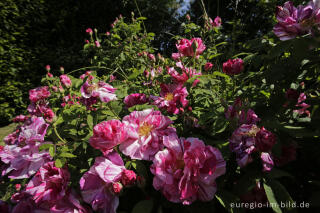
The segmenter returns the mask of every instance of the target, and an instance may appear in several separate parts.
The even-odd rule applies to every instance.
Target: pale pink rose
[[[152,160],[157,152],[163,148],[163,136],[175,133],[175,129],[169,126],[169,125],[173,123],[168,117],[162,115],[160,111],[155,111],[152,109],[146,109],[142,111],[135,111],[131,113],[123,118],[123,122],[126,126],[126,130],[128,134],[128,138],[120,144],[120,151],[126,155],[134,159]]]
[[[66,87],[70,87],[72,85],[72,81],[71,80],[68,76],[64,74],[65,75],[60,75],[60,81],[62,85]]]
[[[50,155],[47,151],[43,151],[39,152],[38,149],[41,143],[37,143],[33,145],[27,145],[23,147],[20,147],[16,145],[7,145],[2,148],[4,149],[0,151],[0,158],[3,163],[8,164],[6,168],[2,172],[2,176],[9,174],[8,177],[14,179],[19,179],[28,178],[37,172],[40,167],[51,159]]]
[[[113,148],[127,139],[127,133],[125,129],[125,126],[121,121],[117,120],[111,120],[107,121],[104,121],[96,125],[93,130],[93,135],[89,140],[91,146],[97,149],[100,149],[103,153],[107,154],[108,152],[112,151]]]
[[[160,86],[161,88],[160,97],[156,96],[151,96],[150,99],[154,101],[153,104],[157,106],[159,109],[163,109],[169,112],[169,113],[178,114],[188,105],[188,100],[185,98],[189,95],[188,94],[186,87],[183,87],[183,84],[171,84],[167,85],[165,84],[161,84]]]
[[[131,94],[125,97],[124,102],[126,106],[127,107],[129,108],[133,106],[143,104],[148,103],[149,100],[148,99],[145,94],[141,93],[133,93],[135,94]]]
[[[49,162],[44,164],[26,186],[25,192],[31,195],[36,204],[44,202],[50,204],[55,204],[59,200],[65,196],[68,184],[70,178],[70,174],[66,168],[58,168],[54,166],[54,162]]]
[[[121,179],[122,173],[125,168],[122,160],[118,153],[112,152],[106,157],[97,157],[94,164],[87,173],[86,172],[80,180],[80,187],[82,195],[84,201],[91,204],[93,210],[96,211],[100,210],[101,212],[108,213],[116,213],[116,210],[119,204],[119,199],[116,195],[117,189],[115,192],[112,184],[119,182]]]
[[[263,166],[263,170],[264,172],[268,172],[271,171],[274,165],[274,162],[272,157],[270,153],[264,152],[262,152],[260,157],[261,157],[262,164]]]
[[[32,118],[28,119],[20,129],[20,133],[18,139],[20,143],[33,144],[36,142],[43,142],[46,134],[47,129],[49,125],[49,124],[46,123],[42,117],[30,117]]]
[[[185,205],[189,205],[196,200],[209,201],[213,199],[217,189],[215,179],[225,173],[226,169],[226,164],[219,150],[210,146],[205,146],[204,142],[196,138],[180,139],[175,135],[164,136],[164,144],[167,148],[157,153],[150,168],[152,173],[154,174],[153,185],[156,190],[160,190],[167,199],[172,202],[179,203],[181,202]]]
[[[100,42],[99,41],[95,41],[96,48],[97,47],[101,47]]]
[[[49,90],[49,87],[47,86],[42,86],[44,87],[40,87],[33,89],[29,90],[29,98],[31,102],[35,103],[41,100],[48,98],[51,94]]]
[[[117,90],[110,85],[106,83],[101,81],[96,84],[97,83],[89,84],[87,80],[82,86],[81,89],[81,93],[83,97],[87,99],[92,97],[96,98],[99,97],[102,102],[108,102],[113,100],[117,100],[117,98],[115,94],[115,90]]]

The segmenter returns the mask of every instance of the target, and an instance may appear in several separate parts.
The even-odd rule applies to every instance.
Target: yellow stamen
[[[165,100],[169,101],[173,100],[174,97],[172,93],[167,93],[165,96]]]
[[[144,124],[139,127],[139,131],[138,132],[140,136],[145,136],[149,135],[152,130],[152,125],[151,125],[147,123],[142,123]]]

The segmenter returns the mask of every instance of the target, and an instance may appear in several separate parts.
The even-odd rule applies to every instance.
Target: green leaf
[[[87,123],[90,129],[92,130],[93,128],[93,116],[90,114],[88,114],[87,117]]]
[[[271,206],[274,211],[274,212],[278,213],[282,213],[282,211],[279,206],[279,204],[276,199],[275,195],[271,187],[272,186],[270,186],[266,183],[263,184],[263,185],[269,202]]]
[[[153,204],[153,200],[143,200],[139,202],[134,206],[134,207],[132,211],[132,213],[150,213],[152,212]]]
[[[63,166],[63,165],[60,159],[56,159],[55,162],[55,166],[59,168],[62,168]]]
[[[55,154],[54,146],[50,146],[49,149],[49,153],[52,158],[53,156],[54,158]]]
[[[61,157],[72,158],[78,157],[77,156],[70,153],[65,153],[67,152],[63,153],[62,152],[59,156]]]
[[[42,144],[39,148],[39,152],[43,151],[41,150],[45,150],[50,149],[48,148],[55,146],[52,144],[46,143],[48,144]]]
[[[238,201],[239,203],[239,198],[233,194],[227,191],[223,190],[219,190],[216,194],[215,196],[222,206],[229,212],[231,212],[231,213],[240,211],[240,209],[234,208],[236,207],[232,205],[235,205]]]

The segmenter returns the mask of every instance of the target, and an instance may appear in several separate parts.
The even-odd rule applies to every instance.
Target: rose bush
[[[86,29],[89,38],[84,45],[84,51],[92,66],[64,73],[62,68],[60,77],[48,73],[42,80],[44,86],[30,90],[29,115],[19,115],[14,121],[19,123],[15,131],[5,138],[6,146],[0,147],[1,169],[1,190],[1,208],[11,212],[117,212],[176,212],[233,210],[229,204],[235,202],[269,202],[302,201],[291,187],[294,181],[307,185],[306,179],[295,174],[297,169],[308,173],[311,181],[315,181],[320,171],[303,167],[315,156],[306,156],[312,150],[319,154],[319,149],[314,143],[320,135],[320,128],[314,123],[319,122],[319,78],[313,78],[319,75],[319,41],[317,37],[319,6],[316,1],[297,8],[290,2],[277,9],[277,19],[279,23],[275,25],[275,36],[266,36],[261,40],[249,41],[241,53],[236,53],[229,58],[228,43],[224,41],[222,18],[212,19],[204,15],[203,27],[192,23],[189,16],[182,26],[183,32],[175,37],[177,51],[168,58],[157,54],[151,43],[155,35],[144,31],[141,27],[145,18],[132,16],[132,21],[127,23],[123,17],[118,17],[108,33],[100,34],[96,30]],[[292,18],[299,24],[293,26],[300,31],[291,31]],[[297,9],[308,15],[295,16]],[[310,28],[304,28],[306,21],[310,21]],[[282,210],[278,207],[272,207],[277,213]]]

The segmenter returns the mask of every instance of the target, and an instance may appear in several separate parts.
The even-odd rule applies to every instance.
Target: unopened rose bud
[[[50,65],[46,65],[46,67],[45,67],[48,72],[49,72],[51,68]]]
[[[186,18],[189,22],[191,19],[190,15],[188,14],[187,13]]]
[[[116,195],[120,194],[121,190],[122,190],[123,186],[121,183],[117,182],[116,182],[112,184],[112,190]]]

